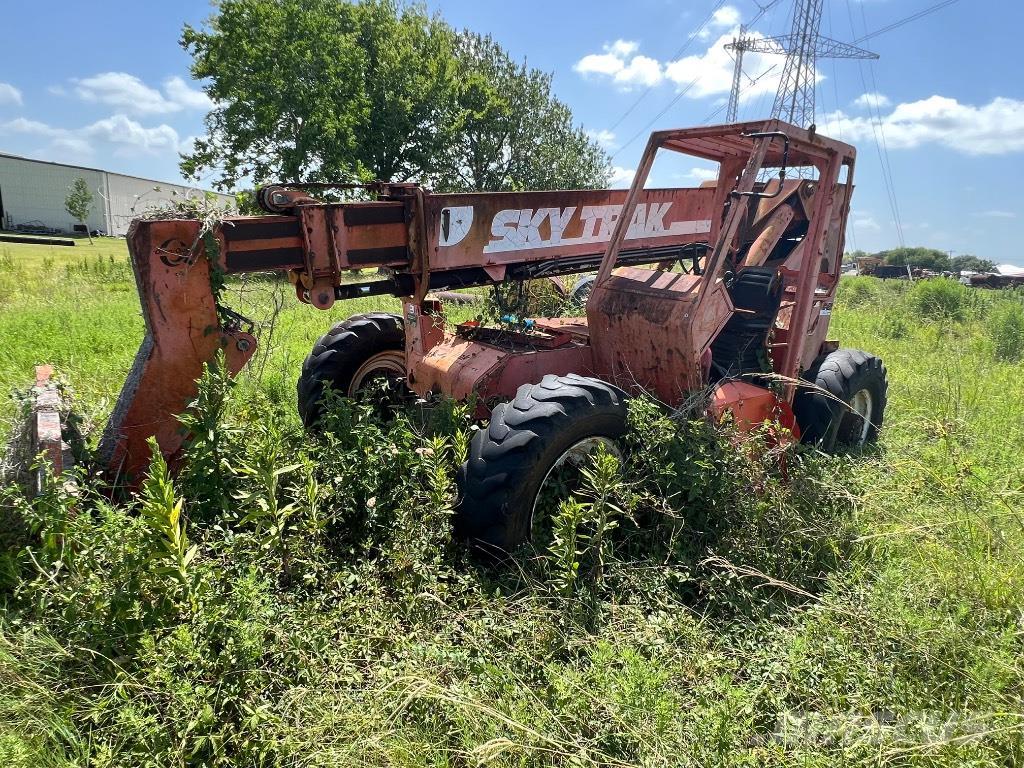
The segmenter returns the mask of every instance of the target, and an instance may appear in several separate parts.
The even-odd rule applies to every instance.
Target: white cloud
[[[687,175],[688,177],[700,182],[718,179],[718,170],[699,167],[693,167]]]
[[[619,40],[603,46],[603,53],[586,55],[575,64],[575,70],[585,76],[606,79],[624,89],[638,86],[655,86],[667,80],[673,83],[691,98],[701,98],[728,94],[732,85],[734,60],[724,46],[733,40],[738,31],[738,27],[719,36],[704,52],[665,62],[640,54],[637,42]],[[781,72],[781,57],[749,52],[744,57],[744,80],[740,100],[745,101],[776,90]],[[724,26],[734,18],[738,23],[738,13],[730,6],[724,6],[716,15],[719,20],[718,27]],[[764,39],[760,33],[750,32],[748,36],[755,39]]]
[[[191,88],[181,77],[175,76],[164,81],[164,91],[169,99],[186,109],[209,110],[212,106],[212,102],[203,91]]]
[[[852,221],[854,227],[859,230],[876,231],[880,231],[881,227],[873,217],[864,215],[866,216],[855,217]]]
[[[734,59],[724,46],[732,41],[736,34],[729,32],[716,39],[704,53],[684,57],[665,65],[665,76],[675,83],[679,89],[687,89],[687,95],[696,98],[727,94],[731,91],[734,69]],[[740,95],[741,102],[776,91],[781,73],[782,57],[774,55],[746,52],[743,59],[743,78]],[[764,39],[762,34],[750,31],[747,36],[753,39]],[[819,73],[817,79],[822,79]]]
[[[630,87],[634,85],[652,86],[662,82],[662,70],[661,65],[656,59],[639,55],[633,57],[623,69],[615,73],[614,79],[625,87]]]
[[[54,157],[67,158],[75,158],[80,160],[84,160],[93,156],[94,152],[93,148],[87,139],[70,136],[63,136],[53,140],[50,146],[50,152],[52,152]]]
[[[1013,219],[1017,218],[1017,214],[1014,212],[1002,210],[989,210],[985,211],[979,212],[973,214],[975,217],[1001,219]]]
[[[5,105],[7,104],[20,106],[23,103],[21,90],[10,84],[5,82],[0,82],[0,105]]]
[[[914,148],[926,144],[938,144],[969,155],[990,155],[1024,151],[1024,101],[999,96],[983,106],[963,104],[952,98],[935,95],[926,99],[897,105],[890,113],[880,117],[886,143],[890,149]],[[851,116],[839,111],[826,116],[822,122],[821,132],[827,135],[842,135],[849,141],[874,140],[875,132],[870,118]]]
[[[92,155],[97,146],[104,146],[120,157],[142,154],[153,154],[176,153],[186,147],[175,130],[166,124],[148,128],[123,114],[116,114],[85,126],[73,129],[57,128],[41,122],[19,118],[0,124],[0,135],[7,133],[17,133],[36,136],[50,141],[46,152],[52,151],[64,158],[72,158],[76,155],[86,156]]]
[[[148,128],[122,114],[118,114],[98,121],[82,129],[81,136],[114,145],[118,150],[127,150],[131,152],[138,150],[149,153],[158,153],[163,150],[177,151],[179,143],[179,136],[173,128],[165,124]]]
[[[85,101],[101,103],[136,113],[151,114],[167,113],[180,110],[180,106],[165,98],[158,90],[146,85],[138,77],[122,72],[106,72],[82,79],[73,80],[76,94]]]
[[[584,75],[602,75],[613,76],[625,67],[624,60],[631,50],[635,49],[636,43],[628,42],[619,40],[609,45],[604,45],[604,54],[587,54],[574,65],[575,70]]]
[[[715,11],[711,19],[698,36],[701,39],[708,39],[715,31],[719,31],[724,28],[730,28],[737,27],[740,23],[741,18],[739,10],[732,6],[727,5],[722,7]]]
[[[624,58],[629,56],[637,50],[640,46],[634,41],[629,41],[617,40],[604,48],[607,52],[620,58]]]
[[[575,70],[585,76],[609,77],[614,83],[627,90],[636,85],[653,86],[661,82],[663,76],[661,64],[655,59],[641,55],[633,55],[638,49],[638,43],[631,41],[618,40],[603,46],[604,53],[586,55],[573,66]]]
[[[621,188],[630,187],[636,172],[636,168],[626,168],[619,166],[615,166],[612,170],[612,174],[609,183],[609,188]]]
[[[65,131],[62,129],[54,128],[44,123],[20,117],[0,124],[0,131],[12,133],[19,133],[42,136],[50,138],[55,138],[64,135]]]
[[[136,76],[123,72],[105,72],[90,77],[72,80],[75,94],[84,101],[108,105],[131,114],[166,114],[188,109],[205,110],[210,108],[211,102],[203,92],[192,88],[180,77],[172,77],[165,80],[163,92],[146,84]]]
[[[886,108],[890,106],[892,102],[888,97],[881,93],[873,92],[871,93],[865,93],[858,97],[852,102],[853,106],[864,109],[871,107],[878,109]]]
[[[616,134],[606,129],[598,130],[589,130],[585,131],[588,136],[606,150],[611,150],[617,146],[615,142]]]

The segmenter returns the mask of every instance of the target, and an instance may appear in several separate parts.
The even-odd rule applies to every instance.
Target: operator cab
[[[678,403],[682,393],[695,391],[715,382],[746,376],[764,384],[766,373],[796,378],[818,352],[828,326],[817,318],[829,316],[838,276],[855,152],[848,145],[817,136],[814,131],[772,121],[654,133],[649,141],[588,301],[588,323],[595,342],[595,367],[625,389],[649,391],[666,403]],[[619,253],[636,200],[648,178],[659,149],[719,163],[713,210],[722,212],[720,218],[709,223],[707,247],[690,268],[664,264],[653,270],[618,265]],[[805,255],[806,242],[822,242],[818,253]],[[789,327],[807,327],[807,333],[790,340]]]

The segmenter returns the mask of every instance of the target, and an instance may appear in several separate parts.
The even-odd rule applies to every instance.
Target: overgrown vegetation
[[[691,414],[668,414],[648,401],[634,401],[623,474],[612,455],[597,456],[577,497],[552,510],[551,535],[502,570],[474,560],[451,539],[454,475],[473,427],[466,410],[454,404],[381,422],[370,409],[334,401],[321,434],[304,435],[293,412],[292,387],[300,356],[331,320],[307,308],[289,308],[262,379],[229,380],[217,365],[209,366],[187,424],[194,434],[177,480],[156,465],[143,491],[127,504],[111,505],[82,476],[79,496],[57,483],[38,500],[5,491],[0,629],[0,764],[7,765],[822,765],[1012,765],[1024,761],[1024,639],[1020,585],[1024,580],[1024,389],[1021,363],[1006,353],[1024,304],[1013,292],[983,293],[857,278],[843,282],[832,328],[844,343],[882,354],[890,372],[890,410],[878,449],[837,459],[745,441]],[[38,287],[40,303],[66,288],[83,296],[65,333],[92,341],[63,360],[70,371],[102,371],[79,388],[85,408],[101,416],[137,343],[100,312],[130,316],[133,299],[104,253]],[[0,371],[7,386],[24,383],[35,360],[50,359],[70,340],[34,331],[46,317],[31,295],[0,303],[0,338],[15,358]],[[25,267],[19,245],[0,272],[0,287]]]

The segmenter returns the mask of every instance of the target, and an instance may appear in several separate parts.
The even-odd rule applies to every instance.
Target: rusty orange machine
[[[257,197],[267,216],[228,218],[204,238],[197,220],[139,220],[132,225],[128,240],[148,331],[100,445],[110,473],[133,482],[150,461],[147,439],[153,436],[172,462],[185,440],[176,417],[193,397],[202,367],[222,347],[232,373],[243,368],[258,344],[239,316],[218,305],[210,272],[285,271],[300,300],[322,310],[348,298],[383,293],[403,298],[403,314],[359,314],[337,325],[319,340],[304,364],[298,387],[298,408],[306,427],[316,430],[326,386],[353,397],[376,382],[398,399],[405,393],[475,398],[488,425],[475,434],[461,474],[457,529],[464,537],[505,549],[529,539],[540,492],[557,468],[578,462],[600,444],[614,451],[625,429],[627,398],[643,390],[673,408],[704,392],[712,414],[730,413],[742,430],[772,420],[824,448],[874,440],[886,405],[886,375],[880,359],[864,352],[841,349],[827,338],[853,186],[854,148],[777,120],[653,133],[630,190],[432,194],[415,185],[371,184],[374,201],[323,203],[312,186],[266,186]],[[441,304],[428,292],[597,270],[583,317],[518,320],[513,327],[488,328],[469,323],[449,331]],[[658,152],[679,152],[719,164],[718,180],[698,188],[646,189],[646,182]],[[364,280],[342,279],[351,270],[382,272]]]

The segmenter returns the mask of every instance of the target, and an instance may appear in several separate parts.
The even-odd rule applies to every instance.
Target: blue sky
[[[1024,264],[1020,233],[1024,218],[1024,84],[1013,55],[1024,19],[1024,4],[1012,0],[962,1],[862,44],[882,56],[870,66],[851,61],[819,61],[818,122],[821,131],[855,144],[859,150],[853,225],[847,247],[875,250],[900,244],[886,187],[868,103],[874,103],[883,128],[904,242],[983,256],[999,263]],[[183,23],[199,24],[212,13],[207,0],[139,3],[107,0],[94,4],[37,0],[31,3],[5,3],[0,39],[0,151],[100,167],[169,181],[178,180],[177,153],[203,132],[202,118],[210,104],[188,74],[189,57],[176,44]],[[627,4],[617,0],[427,0],[453,25],[491,34],[515,56],[553,74],[556,94],[571,106],[578,120],[613,153],[619,184],[629,179],[649,130],[720,121],[733,67],[720,45],[759,10],[753,0],[633,0]],[[934,4],[936,0],[826,0],[822,34],[849,42]],[[780,65],[749,53],[740,119],[754,119],[767,114]],[[701,178],[700,163],[656,167],[655,183],[691,185]],[[788,31],[791,0],[781,0],[752,30],[767,37]],[[714,9],[718,11],[699,37],[688,38]],[[669,106],[682,88],[695,80],[696,84]]]

